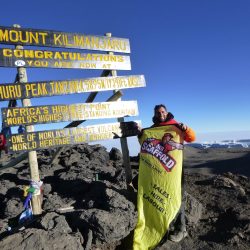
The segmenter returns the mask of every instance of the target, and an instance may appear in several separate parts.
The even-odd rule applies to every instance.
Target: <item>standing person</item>
[[[138,191],[138,222],[135,230],[134,241],[134,249],[150,249],[156,247],[169,229],[169,225],[176,219],[174,224],[175,228],[174,232],[170,235],[169,239],[175,242],[179,242],[187,236],[185,220],[185,205],[183,197],[184,192],[182,164],[183,158],[183,145],[184,141],[191,142],[195,140],[195,133],[191,128],[184,124],[176,121],[172,113],[168,112],[165,105],[159,104],[154,107],[153,125],[149,128],[143,129],[138,128],[140,132],[139,139],[141,146]]]
[[[21,125],[18,127],[18,132],[19,134],[23,134],[25,131],[25,126]]]
[[[0,158],[1,156],[2,150],[6,151],[5,152],[6,155],[8,152],[6,144],[6,139],[3,133],[0,133]]]
[[[195,139],[195,134],[193,130],[185,125],[186,124],[176,122],[172,113],[168,112],[166,106],[162,104],[158,105],[156,105],[154,109],[154,115],[153,119],[152,119],[154,123],[152,127],[162,126],[172,124],[174,125],[178,128],[183,132],[182,134],[184,141],[189,142],[193,142]],[[169,238],[171,241],[178,242],[180,241],[187,236],[187,233],[185,219],[185,209],[184,188],[185,190],[184,183],[184,171],[182,171],[182,202],[180,210],[175,223],[175,230],[172,234],[171,233]]]

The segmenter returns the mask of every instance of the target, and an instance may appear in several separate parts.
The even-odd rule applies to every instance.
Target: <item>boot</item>
[[[188,236],[188,234],[186,230],[178,230],[180,231],[175,231],[174,233],[169,236],[169,240],[173,241],[174,242],[179,242],[184,239],[184,238]]]

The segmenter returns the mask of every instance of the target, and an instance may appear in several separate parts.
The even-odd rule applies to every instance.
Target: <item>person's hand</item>
[[[142,128],[137,122],[136,125],[138,132],[138,136],[141,136],[142,134]]]
[[[142,130],[141,126],[137,123],[136,124],[137,128],[140,133]]]
[[[179,123],[179,128],[183,131],[185,132],[187,129],[187,125],[183,124],[184,123]]]

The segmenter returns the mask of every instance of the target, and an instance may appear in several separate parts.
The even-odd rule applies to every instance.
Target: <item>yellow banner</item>
[[[141,148],[140,157],[137,206],[138,210],[138,222],[135,231],[133,249],[136,250],[145,250],[155,248],[159,243],[169,228],[170,224],[178,213],[181,203],[181,183],[183,152],[183,141],[180,130],[173,125],[167,125],[167,126],[152,128],[144,130],[142,137],[140,139]]]

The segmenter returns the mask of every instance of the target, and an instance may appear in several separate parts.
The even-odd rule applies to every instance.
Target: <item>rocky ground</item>
[[[136,190],[126,188],[125,172],[122,163],[121,153],[116,148],[107,153],[105,148],[99,145],[77,145],[70,147],[66,147],[55,161],[50,165],[51,159],[55,150],[43,150],[38,153],[38,157],[40,176],[44,183],[43,206],[43,214],[21,229],[16,228],[18,215],[23,211],[23,187],[29,184],[29,174],[28,161],[24,160],[12,168],[0,170],[0,207],[0,249],[29,249],[75,249],[132,249],[133,230],[137,221],[136,204]],[[180,243],[173,243],[167,240],[156,249],[250,249],[250,208],[249,204],[250,186],[249,181],[250,149],[206,149],[202,150],[186,147],[184,153],[185,178],[186,180],[187,218],[189,236]],[[138,157],[131,157],[131,162],[134,178],[138,172]],[[9,156],[3,155],[0,161],[2,165],[18,156],[16,155]],[[9,232],[5,229],[9,227],[13,228]]]

